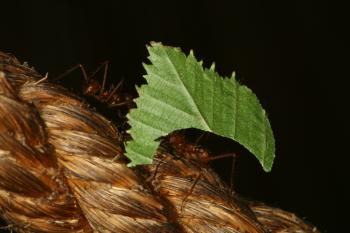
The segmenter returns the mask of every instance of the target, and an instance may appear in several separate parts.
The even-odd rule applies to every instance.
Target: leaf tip
[[[266,172],[271,172],[272,169],[275,156],[274,154],[271,159],[268,161],[266,162],[268,163],[262,163],[263,170]]]

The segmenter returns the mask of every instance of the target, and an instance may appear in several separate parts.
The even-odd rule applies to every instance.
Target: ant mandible
[[[94,98],[100,102],[107,105],[108,108],[123,106],[127,106],[127,108],[132,108],[134,104],[132,96],[125,93],[121,94],[118,91],[124,81],[122,79],[115,87],[112,84],[108,90],[105,89],[106,84],[107,76],[109,65],[109,61],[105,61],[88,77],[86,70],[82,64],[78,64],[69,69],[54,79],[54,81],[60,80],[76,70],[80,69],[84,77],[83,92],[84,95]],[[104,67],[104,71],[102,84],[94,78],[96,75]]]

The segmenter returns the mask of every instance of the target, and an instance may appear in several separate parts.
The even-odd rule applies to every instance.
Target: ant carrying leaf
[[[207,132],[203,132],[197,139],[195,143],[191,143],[186,139],[185,135],[178,132],[174,132],[169,135],[169,142],[173,149],[174,148],[176,154],[182,154],[187,159],[194,160],[201,164],[205,165],[212,161],[230,157],[232,159],[232,163],[230,181],[230,186],[233,190],[233,179],[234,170],[237,154],[235,153],[226,153],[213,156],[210,156],[207,150],[203,148],[199,145],[199,141],[204,137]]]
[[[226,153],[217,155],[213,155],[206,149],[201,146],[198,142],[205,136],[206,132],[201,134],[194,143],[188,140],[184,131],[176,131],[165,137],[161,147],[161,151],[173,151],[169,153],[159,153],[155,159],[155,163],[151,170],[149,177],[145,181],[150,183],[154,182],[155,187],[158,181],[164,179],[163,174],[166,176],[182,176],[184,180],[188,180],[191,184],[186,186],[186,182],[173,185],[178,186],[178,190],[185,188],[189,190],[183,192],[184,196],[182,200],[180,210],[183,210],[190,196],[194,194],[197,185],[202,186],[201,182],[208,183],[215,182],[215,180],[210,174],[208,175],[208,163],[212,161],[230,157],[232,160],[231,175],[229,192],[230,196],[233,191],[233,176],[236,157],[236,153]]]

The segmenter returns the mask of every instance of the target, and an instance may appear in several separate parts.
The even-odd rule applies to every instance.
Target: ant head
[[[101,86],[98,82],[94,80],[91,80],[89,81],[85,84],[83,90],[84,88],[84,93],[82,94],[90,96],[96,95],[101,88]]]
[[[177,153],[180,154],[188,159],[193,160],[200,162],[206,163],[208,161],[209,155],[208,151],[202,148],[196,143],[192,143],[187,141],[185,135],[178,132],[175,132],[169,135],[169,142],[174,148]]]
[[[194,151],[195,151],[194,155],[194,159],[198,161],[200,161],[204,163],[208,163],[207,162],[210,156],[207,150],[204,149],[199,147],[196,147]]]

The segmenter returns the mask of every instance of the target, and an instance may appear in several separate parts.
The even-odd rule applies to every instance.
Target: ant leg
[[[96,69],[96,70],[92,72],[89,76],[89,80],[90,79],[96,76],[97,73],[109,63],[108,59],[107,61],[102,62]]]
[[[237,157],[236,155],[232,157],[232,163],[230,177],[230,193],[233,193],[234,191],[234,176],[236,161],[236,157]]]
[[[202,159],[205,161],[201,161],[206,163],[207,163],[207,162],[219,159],[230,157],[235,158],[236,156],[236,154],[234,153],[226,153],[228,154],[223,154],[215,156],[213,156],[208,158]]]
[[[158,172],[160,166],[164,163],[165,157],[161,159],[160,159],[157,165],[156,164],[156,168],[152,175],[146,179],[146,183],[148,183],[155,179]]]
[[[189,191],[186,195],[184,199],[182,200],[181,209],[180,208],[181,212],[182,212],[186,202],[189,197],[192,193],[196,185],[202,176],[202,171],[196,178]]]
[[[129,101],[125,101],[118,103],[109,104],[108,107],[109,108],[119,107],[125,105],[126,105],[132,102],[132,100],[127,100]]]
[[[108,102],[119,88],[122,84],[124,80],[123,78],[117,85],[114,89],[113,87],[113,89],[110,93],[106,100],[106,102]],[[117,106],[119,106],[118,104]]]
[[[231,193],[233,191],[234,183],[233,177],[234,175],[235,166],[237,154],[233,153],[226,153],[228,154],[223,154],[207,158],[205,158],[203,162],[207,163],[208,162],[214,160],[230,157],[232,157],[232,167],[230,177],[230,189]]]
[[[45,76],[34,83],[36,85],[48,79],[48,74],[47,72]]]
[[[85,69],[83,65],[79,64],[76,65],[66,71],[62,74],[52,79],[53,81],[57,81],[65,77],[71,73],[78,69],[80,69],[83,74],[83,76],[86,82],[88,81],[88,77]]]
[[[118,104],[114,103],[109,105],[108,108],[110,108],[119,107],[127,104],[131,101],[122,101],[124,102],[116,103]]]
[[[0,229],[4,229],[9,230],[12,232],[12,228],[14,228],[14,225],[12,224],[8,224],[10,225],[2,226],[1,225]]]

